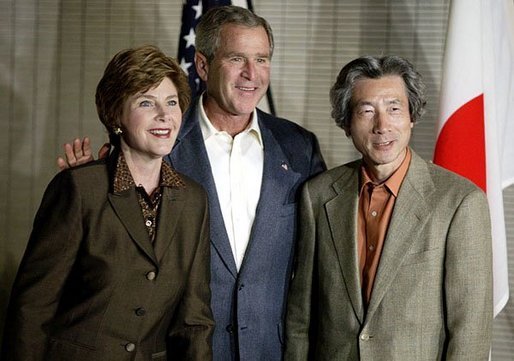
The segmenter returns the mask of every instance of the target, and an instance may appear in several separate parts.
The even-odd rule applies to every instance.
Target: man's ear
[[[208,78],[209,65],[206,56],[205,56],[201,53],[197,51],[195,52],[194,61],[196,69],[198,75],[202,81],[206,82]]]

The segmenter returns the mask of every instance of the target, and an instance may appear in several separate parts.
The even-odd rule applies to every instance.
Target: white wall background
[[[156,44],[169,54],[176,56],[182,9],[181,0],[22,0],[0,0],[0,330],[2,325],[10,288],[27,241],[33,217],[46,186],[57,170],[55,160],[63,143],[77,136],[92,136],[94,150],[106,141],[107,137],[96,115],[93,92],[106,64],[115,53],[123,48],[146,43]],[[272,73],[272,91],[278,115],[297,122],[318,134],[324,156],[330,167],[354,159],[357,155],[341,130],[335,126],[330,116],[328,92],[341,66],[359,55],[397,54],[409,58],[423,75],[428,86],[429,103],[426,116],[415,127],[411,146],[426,159],[431,159],[434,146],[442,56],[450,0],[344,0],[254,0],[255,11],[269,21],[274,29],[276,44]],[[495,320],[492,355],[494,361],[512,360],[514,353],[514,302],[512,297],[506,308]],[[511,295],[514,288],[514,186],[504,192],[508,240]]]

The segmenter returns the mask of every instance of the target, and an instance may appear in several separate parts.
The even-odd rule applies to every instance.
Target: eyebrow
[[[359,100],[355,102],[354,106],[360,106],[373,105],[373,102],[366,100]],[[394,99],[387,100],[384,102],[388,105],[395,104],[402,104],[402,101],[398,98],[392,98]]]
[[[134,95],[134,99],[137,99],[143,97],[148,98],[155,99],[158,97],[149,94],[143,93],[138,93]],[[178,94],[174,94],[167,96],[166,99],[174,98],[178,98]]]
[[[264,58],[268,58],[269,60],[270,56],[269,53],[263,53],[253,54],[255,55],[250,54],[250,55],[238,52],[230,52],[224,55],[226,56],[224,57],[228,58],[236,56],[237,57],[247,58],[251,57]]]
[[[354,107],[359,107],[369,105],[371,106],[372,104],[372,102],[364,100],[359,100],[354,103]]]

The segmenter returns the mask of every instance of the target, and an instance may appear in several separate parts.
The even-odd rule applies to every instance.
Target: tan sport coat
[[[305,184],[300,205],[299,234],[295,272],[289,293],[286,326],[286,360],[358,360],[375,361],[458,360],[467,361],[488,359],[491,334],[492,312],[492,282],[490,221],[485,194],[465,179],[423,160],[413,152],[411,164],[399,191],[386,237],[368,309],[363,307],[357,250],[357,226],[359,171],[361,161],[352,162],[326,172]]]
[[[56,361],[178,360],[208,360],[212,358],[210,345],[213,328],[210,306],[209,277],[209,235],[207,198],[202,188],[184,176],[185,187],[164,188],[159,213],[155,246],[150,243],[134,188],[115,194],[111,188],[115,162],[112,155],[107,161],[100,161],[59,173],[48,186],[34,223],[34,227],[12,291],[1,359],[23,361],[41,360]]]

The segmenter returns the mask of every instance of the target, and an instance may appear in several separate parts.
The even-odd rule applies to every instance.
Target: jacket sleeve
[[[326,170],[327,168],[321,152],[318,140],[316,136],[311,132],[311,138],[312,138],[311,142],[313,147],[311,160],[310,165],[310,174],[309,179],[316,175]]]
[[[313,288],[313,276],[315,245],[315,220],[307,183],[303,190],[299,206],[299,237],[295,257],[295,263],[293,271],[293,276],[288,295],[286,321],[286,334],[285,361],[296,361],[307,360],[309,355],[310,349],[309,338],[311,318],[311,303]]]
[[[5,327],[2,355],[2,360],[9,361],[35,361],[44,359],[52,320],[56,313],[63,287],[75,260],[82,237],[82,227],[80,207],[80,198],[77,193],[69,172],[65,171],[58,174],[47,187],[41,204],[35,218],[32,232],[12,289]]]
[[[209,218],[207,200],[205,195],[203,207],[204,212],[195,254],[184,293],[171,328],[169,338],[169,355],[172,359],[205,361],[212,360],[212,335],[214,328],[214,323],[210,305],[210,243]]]
[[[483,192],[476,190],[464,198],[453,217],[448,234],[445,264],[445,281],[446,322],[448,341],[446,360],[488,360],[491,340],[493,310],[492,305],[492,247],[490,222],[487,201]]]

